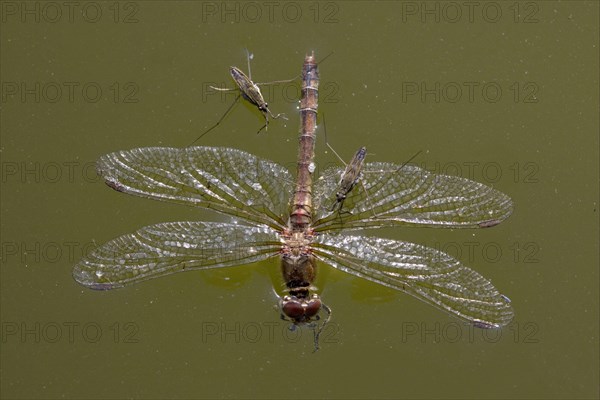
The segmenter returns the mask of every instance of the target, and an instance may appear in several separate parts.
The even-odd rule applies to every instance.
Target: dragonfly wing
[[[149,147],[116,152],[102,156],[97,163],[97,170],[109,186],[118,191],[155,199],[208,208],[224,213],[278,229],[283,226],[288,215],[289,197],[292,192],[292,179],[288,171],[280,165],[236,149],[213,147],[166,148],[162,147]]]
[[[394,289],[406,292],[425,302],[447,311],[479,327],[494,328],[508,324],[513,319],[513,311],[510,304],[487,279],[476,272],[462,265],[459,261],[440,251],[412,243],[372,237],[337,235],[322,235],[317,237],[314,250],[316,256],[340,270],[372,281]]]
[[[73,275],[77,282],[93,289],[106,290],[186,270],[217,268],[256,262],[278,253],[281,247],[278,233],[266,226],[250,227],[225,223],[195,222],[173,222],[153,225],[142,228],[131,234],[124,235],[110,241],[95,249],[75,265]]]
[[[397,225],[437,226],[458,228],[463,227],[473,228],[494,226],[509,216],[513,208],[512,200],[501,192],[478,182],[456,176],[438,175],[417,167],[409,165],[401,166],[388,163],[365,163],[359,184],[348,194],[340,214],[320,205],[335,201],[335,194],[341,169],[334,169],[326,172],[323,177],[318,179],[315,187],[317,218],[314,227],[316,231],[327,230],[351,229]]]

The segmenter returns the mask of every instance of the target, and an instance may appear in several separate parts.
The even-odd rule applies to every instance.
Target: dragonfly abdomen
[[[302,94],[300,103],[301,129],[299,140],[299,146],[297,166],[297,181],[292,203],[292,210],[290,216],[290,226],[293,231],[301,231],[309,228],[312,221],[312,195],[311,191],[312,183],[312,175],[314,171],[314,156],[315,134],[317,119],[319,75],[316,62],[313,54],[309,56],[306,56],[302,72]]]

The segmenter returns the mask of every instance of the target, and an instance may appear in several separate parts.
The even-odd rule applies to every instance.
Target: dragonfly
[[[102,156],[97,163],[98,172],[109,186],[117,191],[152,199],[213,210],[234,218],[231,222],[184,221],[159,223],[116,238],[96,248],[74,266],[73,275],[78,283],[92,289],[104,290],[117,288],[184,271],[211,269],[259,262],[272,257],[280,257],[285,294],[278,299],[281,315],[296,325],[309,324],[319,319],[322,309],[330,318],[331,310],[324,303],[313,284],[319,264],[323,263],[346,273],[411,295],[422,301],[481,328],[497,328],[507,325],[514,315],[510,301],[485,278],[456,259],[438,250],[415,243],[352,233],[357,230],[392,226],[462,228],[487,228],[498,224],[510,215],[513,207],[511,199],[504,193],[480,183],[460,177],[439,175],[412,165],[399,165],[387,162],[365,162],[363,167],[371,172],[360,177],[364,190],[348,190],[345,194],[343,214],[333,211],[329,205],[336,201],[344,168],[329,168],[319,178],[313,177],[319,77],[314,54],[306,57],[303,67],[300,108],[301,128],[295,181],[286,167],[235,148],[197,146],[183,148],[151,147],[119,151]]]
[[[218,126],[238,102],[239,98],[242,97],[255,106],[263,115],[265,119],[265,124],[256,133],[260,133],[263,129],[268,130],[269,116],[273,119],[281,118],[287,120],[287,116],[283,113],[273,114],[263,96],[259,86],[270,84],[291,82],[292,80],[275,81],[266,83],[257,83],[253,82],[251,76],[250,61],[253,57],[246,48],[248,69],[248,76],[240,68],[233,66],[230,67],[230,75],[236,84],[237,88],[221,88],[210,86],[212,90],[225,92],[230,91],[237,91],[239,92],[235,100],[222,116],[215,124],[205,131],[191,143],[194,144],[201,138]]]

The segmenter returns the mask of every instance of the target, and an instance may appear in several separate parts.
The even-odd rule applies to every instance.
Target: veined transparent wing
[[[460,177],[434,174],[418,167],[409,165],[401,166],[389,163],[364,163],[360,181],[347,196],[340,213],[331,211],[342,170],[338,168],[328,170],[315,182],[314,199],[316,219],[314,226],[315,231],[350,229],[396,225],[409,225],[476,228],[493,226],[499,223],[510,215],[513,207],[511,199],[501,192],[483,184]]]
[[[289,199],[292,192],[292,179],[288,171],[280,165],[236,149],[216,147],[197,147],[179,148],[149,147],[116,152],[102,156],[97,163],[97,170],[109,186],[118,191],[155,199],[208,208],[224,213],[278,229],[284,225],[289,213]]]
[[[186,270],[217,268],[256,262],[278,254],[281,248],[281,244],[278,233],[267,226],[249,227],[235,224],[204,222],[170,222],[144,227],[133,233],[121,236],[106,243],[94,250],[75,265],[73,272],[74,279],[79,283],[93,289],[106,290]]]
[[[337,235],[319,235],[314,244],[314,255],[336,268],[356,276],[408,293],[421,300],[453,314],[464,320],[484,328],[493,328],[506,325],[513,319],[513,311],[510,304],[489,281],[476,272],[462,265],[459,261],[440,251],[412,243],[372,237]]]

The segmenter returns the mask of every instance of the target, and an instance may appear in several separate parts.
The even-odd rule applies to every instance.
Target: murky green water
[[[455,3],[388,2],[244,3],[159,2],[82,3],[71,10],[60,3],[2,2],[2,149],[1,389],[3,398],[96,398],[303,397],[452,398],[598,397],[598,4],[594,2],[482,2],[472,8]],[[207,84],[229,83],[228,66],[245,68],[245,46],[255,54],[251,70],[256,81],[284,80],[298,75],[305,53],[314,50],[318,57],[336,51],[321,67],[321,112],[326,114],[329,140],[348,159],[360,145],[368,146],[370,160],[401,162],[423,149],[416,163],[439,172],[457,174],[490,184],[513,197],[516,212],[500,226],[485,230],[383,229],[369,234],[421,243],[445,250],[485,276],[512,299],[517,317],[511,326],[499,332],[474,330],[418,300],[322,266],[319,283],[335,318],[319,352],[313,355],[311,333],[290,334],[274,308],[273,284],[280,285],[276,261],[209,272],[189,272],[110,292],[95,292],[80,287],[71,279],[71,268],[87,248],[148,224],[188,219],[225,220],[211,213],[124,195],[111,191],[94,176],[93,161],[106,152],[144,146],[185,146],[219,118],[233,98],[206,95]],[[294,85],[279,85],[269,92],[272,111],[288,113],[289,122],[274,121],[267,134],[254,135],[262,122],[258,111],[242,105],[200,144],[236,147],[290,166],[295,161],[298,126]],[[316,158],[323,164],[336,161],[319,141]]]

